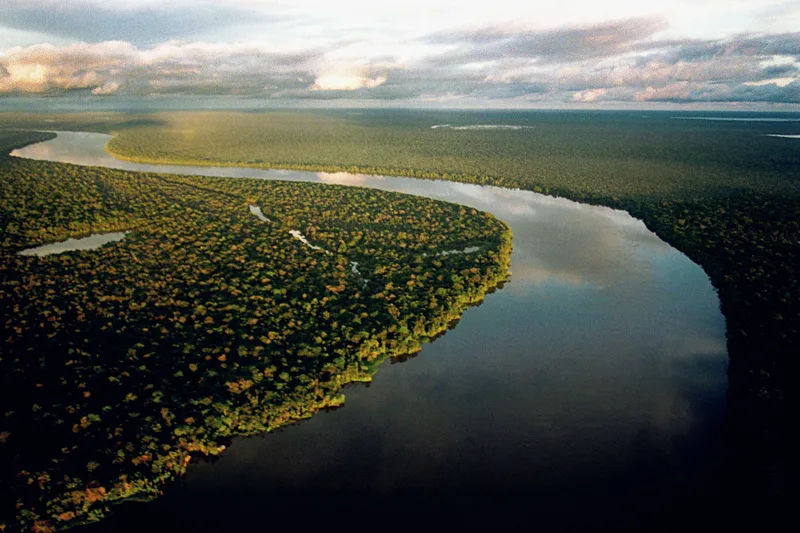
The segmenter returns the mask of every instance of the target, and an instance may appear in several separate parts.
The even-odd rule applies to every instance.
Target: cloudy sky
[[[0,106],[31,95],[92,100],[182,98],[233,100],[271,105],[525,108],[530,107],[665,107],[674,106],[800,109],[800,0],[668,0],[657,2],[622,0],[488,0],[404,0],[397,2],[350,0],[238,0],[220,1],[160,0],[0,0]]]

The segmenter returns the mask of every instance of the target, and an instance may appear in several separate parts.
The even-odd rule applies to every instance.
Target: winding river
[[[560,530],[634,527],[651,529],[668,523],[684,525],[715,489],[714,474],[719,462],[727,363],[724,322],[715,292],[703,270],[624,212],[583,205],[530,192],[448,182],[389,177],[230,168],[133,164],[111,158],[104,150],[108,135],[59,132],[56,139],[14,151],[21,157],[142,171],[308,181],[378,188],[455,202],[491,212],[509,224],[514,232],[511,281],[464,314],[457,326],[404,364],[386,362],[370,386],[349,387],[345,407],[261,437],[236,440],[218,460],[193,464],[187,475],[155,503],[123,505],[110,519],[87,528],[86,532],[159,530],[184,531],[267,530],[277,525],[276,518],[290,512],[298,524],[342,525],[365,519],[380,527],[434,520],[449,524],[475,526],[510,525]]]

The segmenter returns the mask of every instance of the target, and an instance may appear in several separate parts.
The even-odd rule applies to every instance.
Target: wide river
[[[714,498],[725,402],[727,360],[724,321],[716,294],[703,270],[626,213],[521,191],[448,182],[360,175],[136,164],[116,160],[104,151],[107,135],[59,132],[56,139],[15,151],[16,156],[141,171],[335,183],[404,192],[454,202],[489,211],[510,225],[514,232],[511,281],[464,314],[457,326],[403,364],[384,363],[371,385],[347,388],[345,407],[260,437],[235,440],[219,460],[192,464],[185,479],[166,489],[166,495],[153,503],[121,506],[113,517],[85,531],[267,531],[289,515],[296,525],[342,525],[379,520],[374,526],[420,525],[419,520],[462,526],[514,525],[531,529],[691,527],[696,511]]]

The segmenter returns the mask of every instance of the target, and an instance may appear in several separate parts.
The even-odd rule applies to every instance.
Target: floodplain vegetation
[[[19,159],[0,155],[0,332],[0,453],[7,468],[1,472],[3,511],[0,529],[47,532],[101,519],[116,502],[157,497],[167,482],[183,474],[192,457],[218,455],[233,436],[267,432],[343,402],[342,388],[349,383],[368,380],[383,359],[416,352],[507,278],[511,246],[511,230],[492,215],[449,203],[384,191],[306,183],[154,175]],[[17,254],[24,249],[74,236],[128,230],[125,240],[93,250],[32,257]],[[0,146],[6,150],[46,138],[47,133],[0,132]],[[317,250],[295,238],[290,231],[299,230]],[[476,246],[470,254],[438,254]],[[259,206],[266,220],[251,213],[250,206]]]

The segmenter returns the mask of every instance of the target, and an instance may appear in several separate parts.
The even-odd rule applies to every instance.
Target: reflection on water
[[[193,466],[182,485],[154,504],[123,512],[92,530],[139,531],[157,521],[196,530],[256,527],[268,516],[295,508],[309,518],[327,513],[356,517],[372,509],[394,519],[421,513],[480,520],[499,517],[557,521],[560,527],[612,527],[645,523],[647,513],[675,516],[674,499],[708,489],[706,477],[718,454],[717,442],[724,400],[726,363],[724,324],[715,292],[701,269],[662,241],[626,213],[521,191],[446,182],[341,174],[139,165],[113,160],[101,150],[108,137],[94,134],[71,134],[15,152],[20,155],[138,170],[244,176],[365,186],[426,196],[489,211],[508,223],[514,232],[511,282],[465,313],[457,327],[432,343],[407,365],[385,365],[368,388],[348,388],[346,406],[262,438],[238,439],[218,461]],[[394,506],[407,501],[400,514]]]
[[[249,212],[255,216],[260,220],[264,222],[271,222],[263,213],[260,207],[261,206],[249,205]]]
[[[459,249],[441,251],[433,254],[435,256],[441,256],[443,257],[451,255],[465,255],[470,254],[476,252],[481,249],[479,246],[471,246],[458,250]],[[427,256],[427,253],[423,253],[423,256]]]
[[[43,256],[71,251],[86,250],[94,250],[108,243],[120,241],[126,236],[128,232],[113,232],[104,234],[94,234],[84,238],[74,239],[70,238],[63,242],[48,244],[28,249],[18,252],[18,255],[29,256]]]
[[[314,250],[321,251],[329,255],[332,254],[328,251],[319,246],[311,244],[303,234],[298,230],[290,230],[289,232],[293,237],[301,242],[308,247]]]
[[[441,129],[464,130],[475,130],[479,131],[492,130],[520,130],[532,128],[532,126],[511,125],[499,124],[478,124],[458,126],[453,126],[449,124],[439,124],[431,126],[431,129]]]
[[[10,155],[32,159],[62,162],[88,166],[99,166],[133,171],[216,176],[247,177],[266,177],[266,172],[262,170],[245,168],[225,168],[142,164],[118,160],[105,153],[105,144],[110,140],[111,136],[97,133],[77,132],[56,132],[59,136],[51,142],[39,143],[12,151]]]

